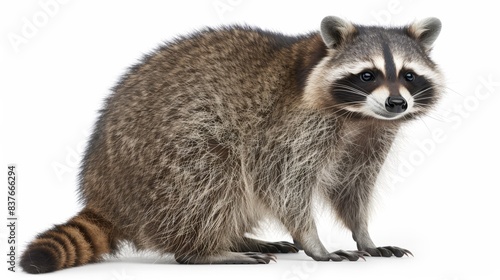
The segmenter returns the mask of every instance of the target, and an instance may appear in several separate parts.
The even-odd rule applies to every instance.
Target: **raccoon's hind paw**
[[[393,246],[384,246],[386,247],[368,248],[364,250],[369,253],[371,257],[390,257],[394,255],[394,256],[399,257],[413,255],[409,250]]]
[[[303,248],[301,244],[298,240],[294,239],[293,240],[293,244],[299,251],[302,250],[303,250]]]
[[[261,254],[263,253],[250,252],[246,252],[248,253],[242,253],[246,256],[255,260],[257,263],[262,264],[267,264],[271,261],[276,262],[276,256],[267,253]],[[248,262],[249,264],[254,263],[252,262]]]
[[[268,253],[297,253],[299,250],[295,245],[289,242],[283,241],[279,241],[281,242],[267,242],[264,244],[259,246],[260,248],[259,252]]]
[[[276,258],[274,255],[266,253],[250,252],[240,253],[242,252],[223,252],[216,255],[207,256],[191,255],[175,256],[176,261],[181,264],[267,264],[271,261],[276,262]]]
[[[299,250],[295,245],[289,242],[284,241],[276,242],[272,242],[264,241],[256,239],[248,238],[244,238],[242,242],[238,243],[233,249],[233,251],[238,252],[250,252],[273,253],[297,253]]]

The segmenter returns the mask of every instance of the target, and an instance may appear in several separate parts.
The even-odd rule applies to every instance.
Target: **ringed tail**
[[[113,232],[113,224],[97,212],[88,208],[84,208],[81,212],[64,224],[57,225],[50,229],[38,235],[34,241],[30,243],[24,252],[21,257],[20,265],[24,271],[31,274],[35,274],[51,272],[63,269],[100,261],[104,254],[112,252],[116,248],[116,243]]]

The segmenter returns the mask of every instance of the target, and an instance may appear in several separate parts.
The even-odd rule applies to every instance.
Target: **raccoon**
[[[44,273],[100,261],[104,255],[116,253],[119,242],[129,241],[140,250],[145,249],[174,255],[176,261],[183,264],[264,264],[276,259],[273,253],[295,253],[300,249],[316,261],[354,261],[367,256],[400,257],[411,254],[409,250],[394,246],[376,247],[368,231],[368,220],[373,191],[379,171],[401,126],[429,111],[438,100],[443,89],[442,74],[429,55],[441,28],[441,22],[435,18],[428,18],[400,28],[358,25],[330,15],[321,21],[320,31],[298,36],[290,36],[246,26],[210,28],[165,44],[144,58],[121,78],[104,105],[82,162],[79,192],[84,209],[70,220],[38,235],[23,253],[20,264],[27,273]],[[358,250],[329,252],[319,239],[313,213],[316,196],[326,201],[340,221],[351,231]],[[266,242],[248,237],[265,217],[277,219],[289,232],[294,242]]]

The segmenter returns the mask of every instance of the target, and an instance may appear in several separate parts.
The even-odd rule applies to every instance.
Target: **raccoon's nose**
[[[405,111],[408,107],[408,105],[406,101],[403,97],[399,97],[395,96],[397,97],[389,97],[386,99],[385,106],[386,110],[393,113],[400,113]]]

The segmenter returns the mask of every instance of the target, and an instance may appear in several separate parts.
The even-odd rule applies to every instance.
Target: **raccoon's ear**
[[[327,16],[322,20],[320,29],[322,38],[324,42],[328,48],[336,48],[344,43],[349,36],[356,32],[356,30],[353,24],[338,17],[332,16]]]
[[[413,23],[408,26],[407,29],[408,34],[423,46],[426,51],[428,52],[432,49],[432,45],[437,38],[441,30],[442,25],[440,20],[436,18],[432,17],[431,18],[427,18]]]

